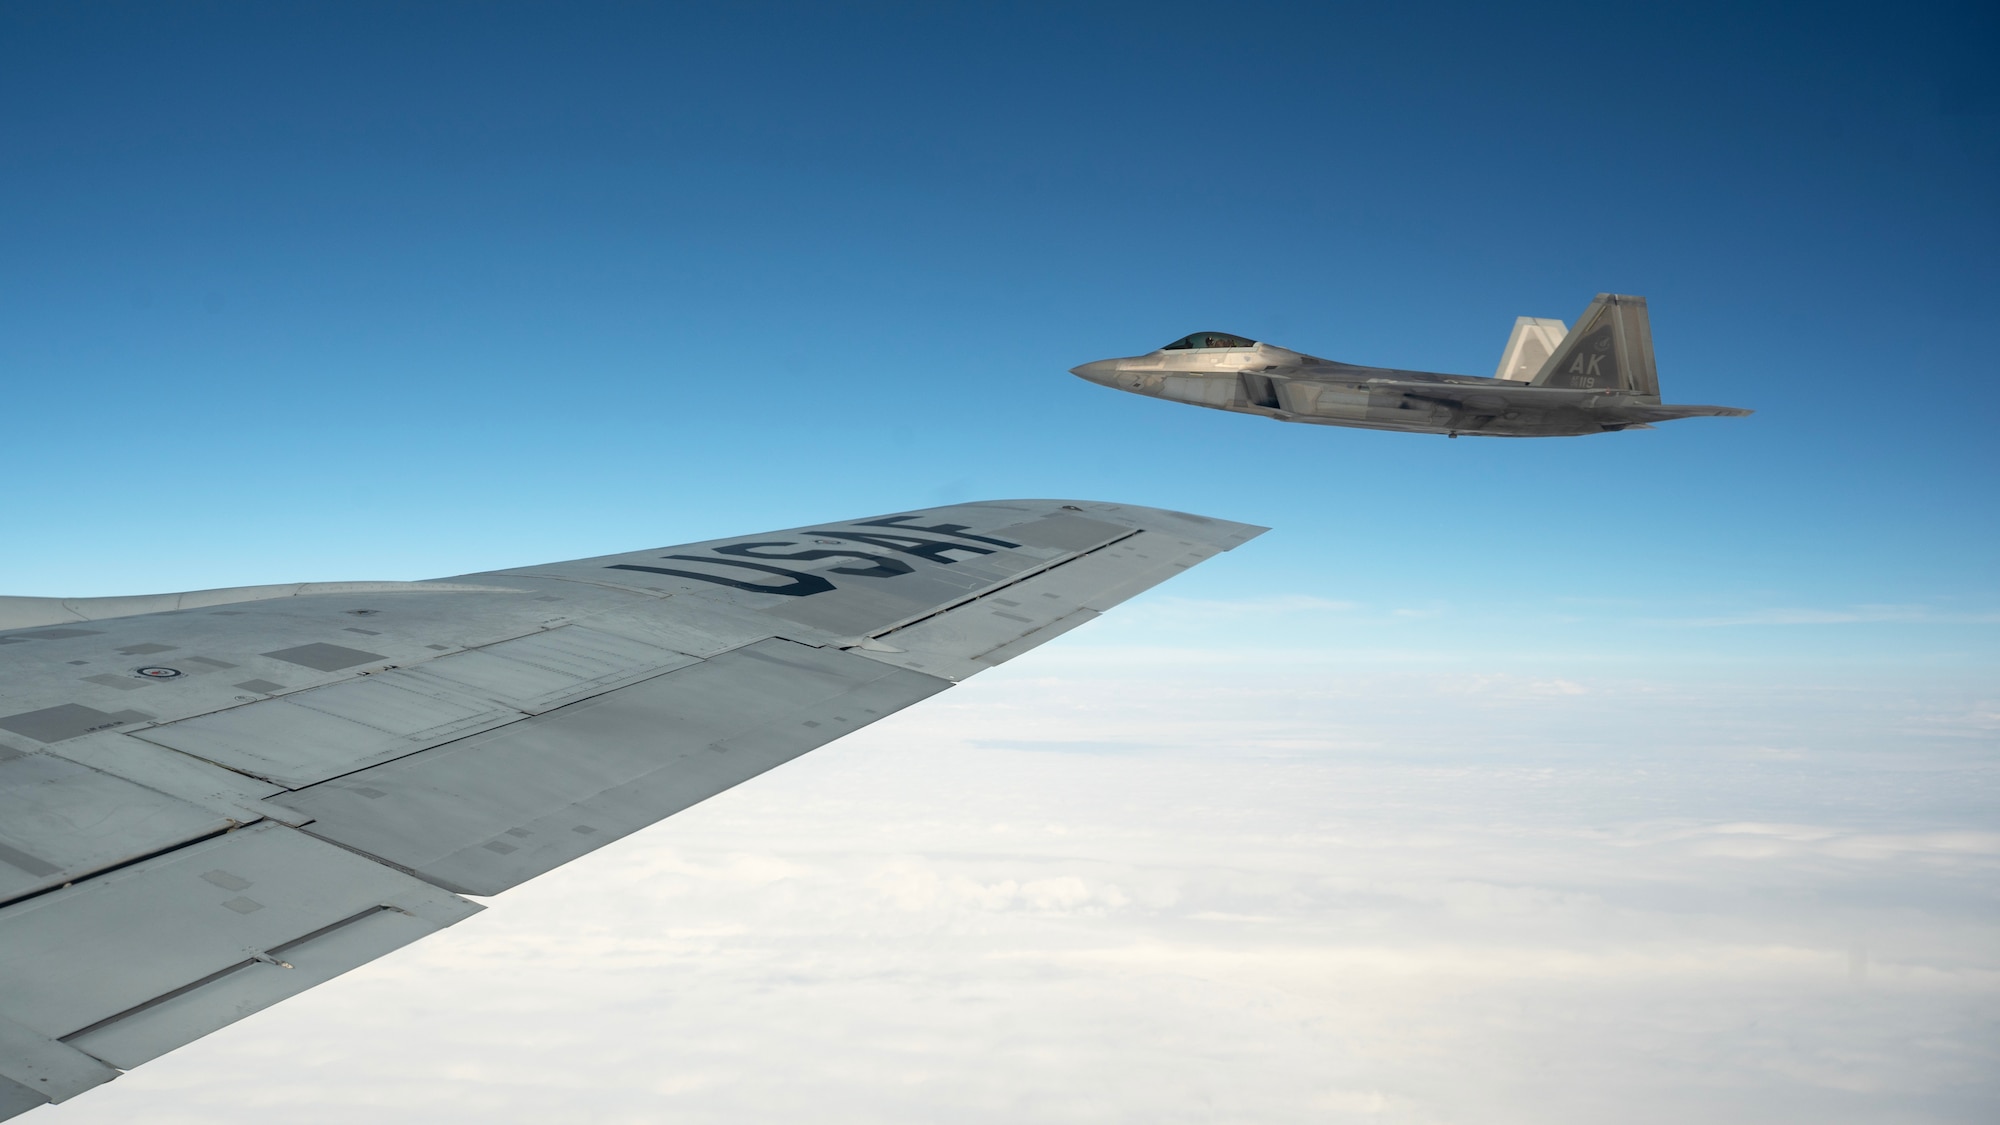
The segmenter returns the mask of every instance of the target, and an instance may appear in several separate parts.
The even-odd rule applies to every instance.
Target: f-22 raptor
[[[1493,378],[1359,366],[1330,361],[1226,333],[1197,332],[1142,356],[1101,360],[1072,368],[1072,373],[1092,382],[1149,397],[1293,422],[1461,436],[1552,437],[1652,428],[1652,423],[1690,417],[1741,417],[1753,411],[1725,406],[1662,404],[1644,297],[1599,293],[1570,332],[1560,320],[1519,317]]]

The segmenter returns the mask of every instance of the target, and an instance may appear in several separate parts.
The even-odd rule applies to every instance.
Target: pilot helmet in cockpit
[[[1162,350],[1182,350],[1228,348],[1244,348],[1256,346],[1256,341],[1231,334],[1216,332],[1200,332],[1191,334],[1165,346]]]

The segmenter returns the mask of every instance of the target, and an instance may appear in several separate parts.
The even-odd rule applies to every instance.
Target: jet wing
[[[1451,405],[1468,405],[1476,408],[1511,405],[1541,408],[1559,404],[1572,404],[1592,398],[1610,398],[1610,392],[1578,391],[1567,388],[1548,388],[1501,380],[1454,381],[1441,377],[1435,381],[1403,379],[1370,379],[1363,385],[1370,390],[1387,390],[1401,393],[1409,397]]]
[[[1558,406],[1615,408],[1620,418],[1640,423],[1672,420],[1690,417],[1744,417],[1755,412],[1748,409],[1721,406],[1648,403],[1633,401],[1632,396],[1613,390],[1579,390],[1566,387],[1543,387],[1507,381],[1447,381],[1445,376],[1435,382],[1404,379],[1369,379],[1363,385],[1372,390],[1392,390],[1408,398],[1476,411],[1493,411],[1509,409],[1547,409]]]
[[[143,600],[49,602],[15,609],[45,623],[0,633],[0,1119],[66,1099],[170,1050],[473,914],[477,897],[508,889],[1011,658],[1264,529],[1185,514],[1099,503],[1001,500],[419,583],[259,587]]]
[[[1684,404],[1634,404],[1620,407],[1621,412],[1648,422],[1672,420],[1691,417],[1746,417],[1755,413],[1751,409],[1712,405]]]

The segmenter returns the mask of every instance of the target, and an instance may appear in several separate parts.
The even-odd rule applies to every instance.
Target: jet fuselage
[[[1512,378],[1491,378],[1362,366],[1336,362],[1224,333],[1197,333],[1149,354],[1086,363],[1071,370],[1081,378],[1115,389],[1176,402],[1293,422],[1437,434],[1527,437],[1574,436],[1646,427],[1655,422],[1694,416],[1739,416],[1750,412],[1728,407],[1663,404],[1657,392],[1644,299],[1606,294],[1591,305],[1575,334],[1562,332],[1561,322],[1523,319],[1502,363],[1503,372],[1521,371],[1522,342],[1544,341],[1525,370]]]

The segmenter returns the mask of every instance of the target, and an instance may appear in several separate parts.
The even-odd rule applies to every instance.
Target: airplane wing
[[[1393,390],[1414,399],[1470,410],[1545,409],[1555,406],[1613,406],[1621,416],[1636,422],[1666,421],[1690,417],[1744,417],[1755,413],[1749,409],[1709,405],[1648,403],[1631,401],[1629,396],[1613,390],[1580,390],[1564,387],[1545,387],[1505,381],[1457,382],[1442,378],[1435,382],[1377,378],[1368,380],[1367,388]]]
[[[1623,412],[1636,417],[1641,417],[1646,421],[1663,421],[1694,417],[1746,417],[1755,413],[1751,409],[1712,405],[1686,404],[1657,404],[1653,405],[1631,405],[1620,407]]]
[[[0,609],[0,709],[0,1119],[71,1097],[137,1065],[473,914],[475,901],[532,878],[1024,652],[1264,529],[1162,510],[1083,502],[997,501],[814,525],[785,531],[425,582],[259,587],[142,599],[12,599]]]

